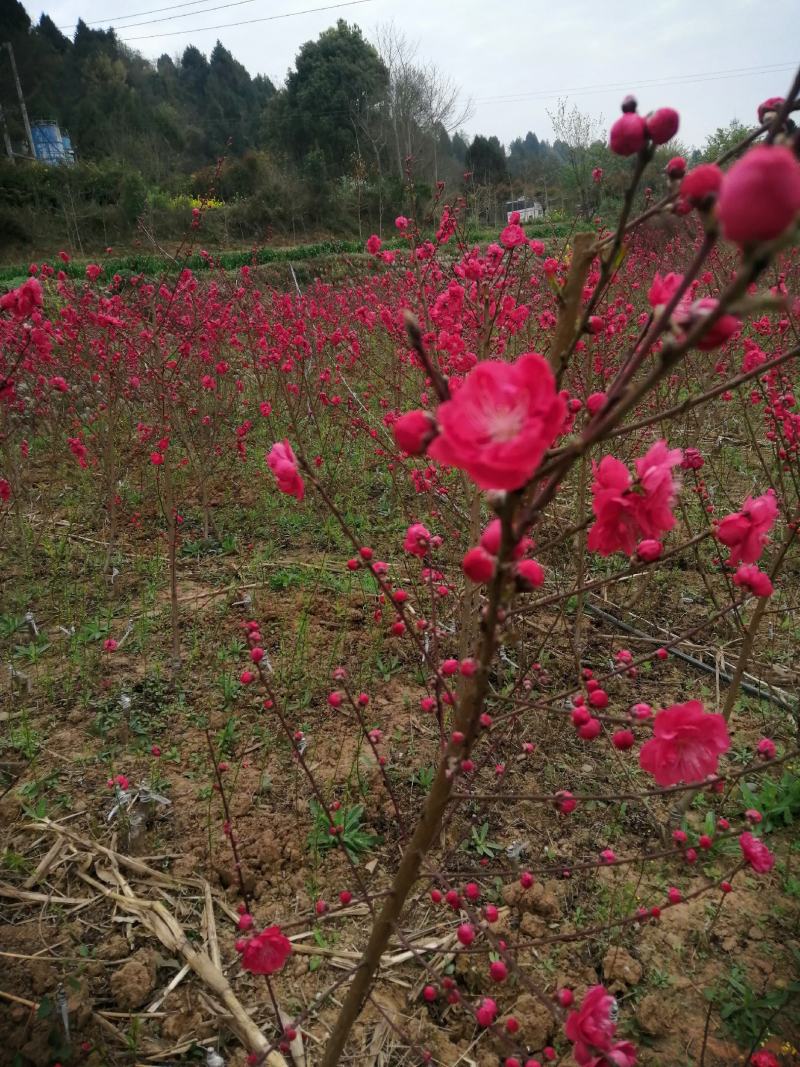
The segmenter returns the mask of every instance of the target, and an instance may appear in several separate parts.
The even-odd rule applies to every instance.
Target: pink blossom
[[[683,275],[671,272],[662,277],[658,272],[654,277],[648,292],[648,301],[652,307],[657,309],[667,305],[683,283]]]
[[[751,832],[747,831],[739,835],[739,843],[743,857],[752,869],[758,873],[767,873],[773,868],[775,861],[775,856],[760,839],[754,836]]]
[[[527,352],[512,364],[496,360],[488,360],[478,364],[468,375],[453,397],[439,406],[436,417],[442,432],[428,445],[428,454],[442,463],[464,470],[483,489],[511,490],[520,488],[535,474],[544,454],[562,427],[566,410],[565,400],[556,390],[552,372],[547,361],[539,353]]]
[[[602,180],[603,176],[603,169],[600,167],[593,168],[591,173],[592,179],[595,184],[599,184]]]
[[[775,758],[776,754],[776,746],[774,741],[769,738],[762,738],[758,743],[756,751],[761,758],[765,760],[771,760]]]
[[[500,235],[500,241],[506,249],[512,249],[525,243],[527,239],[523,229],[517,224],[512,223],[505,227]]]
[[[93,282],[96,281],[102,272],[102,267],[96,264],[89,264],[86,268],[86,275],[89,281]]]
[[[637,1051],[634,1045],[629,1041],[622,1041],[614,1044],[599,1055],[586,1060],[580,1067],[635,1067],[637,1060]]]
[[[20,287],[5,294],[0,299],[0,310],[8,310],[17,319],[27,318],[33,311],[42,306],[43,301],[41,285],[37,279],[29,277]]]
[[[663,552],[663,547],[660,541],[653,539],[647,539],[640,542],[636,548],[636,554],[643,562],[648,563],[654,562],[659,559]]]
[[[405,551],[413,555],[423,558],[427,553],[430,547],[431,535],[428,529],[422,523],[414,523],[408,527],[403,547]]]
[[[278,488],[281,492],[294,496],[298,501],[302,501],[304,497],[304,482],[298,471],[296,458],[288,439],[273,445],[267,457],[268,464],[276,479]]]
[[[734,315],[722,314],[695,343],[697,348],[703,351],[708,351],[720,346],[739,333],[742,322]],[[715,298],[705,297],[694,301],[682,300],[675,312],[675,321],[683,331],[687,332],[715,312],[719,304]]]
[[[659,109],[647,116],[646,123],[647,132],[655,145],[663,145],[673,138],[678,130],[680,121],[678,112],[674,109],[668,107]]]
[[[759,123],[762,124],[772,119],[785,102],[784,97],[771,97],[766,99],[758,106],[757,115]]]
[[[680,195],[691,204],[695,206],[703,206],[720,191],[723,181],[723,172],[717,164],[710,164],[701,164],[687,173],[681,182]]]
[[[421,409],[415,409],[404,414],[395,421],[392,428],[395,441],[399,448],[411,455],[422,455],[437,432],[437,428],[433,417],[427,412]]]
[[[770,597],[774,591],[774,587],[770,577],[753,564],[743,564],[737,570],[733,577],[733,584],[749,589],[753,594],[759,597]]]
[[[780,1067],[779,1059],[770,1051],[766,1049],[762,1049],[755,1052],[750,1058],[749,1063],[749,1067]]]
[[[679,484],[672,474],[672,468],[681,463],[682,453],[680,449],[669,449],[665,441],[659,440],[653,444],[644,457],[635,460],[635,465],[641,490],[644,494],[638,498],[637,519],[641,532],[651,538],[656,538],[674,527],[676,521],[672,513]]]
[[[665,169],[668,177],[674,180],[678,180],[683,178],[686,172],[686,161],[683,157],[677,156],[669,160]]]
[[[514,573],[517,580],[518,584],[522,589],[527,590],[540,587],[544,582],[544,572],[541,566],[537,561],[530,559],[522,559],[516,564]]]
[[[633,111],[622,114],[611,127],[609,138],[609,146],[612,152],[621,156],[629,156],[635,154],[644,147],[646,139],[646,127],[645,120]]]
[[[590,551],[606,556],[621,550],[630,556],[634,550],[639,533],[637,518],[637,499],[631,491],[631,478],[627,467],[619,460],[612,456],[605,456],[599,464],[594,463],[594,480],[592,486],[593,501],[592,509],[596,519],[589,532],[587,544]]]
[[[756,498],[748,497],[745,501],[741,511],[724,517],[717,526],[716,533],[717,538],[732,551],[728,561],[732,566],[739,562],[754,563],[759,559],[768,540],[768,533],[772,528],[778,513],[777,501],[773,491],[769,491]]]
[[[467,551],[462,562],[462,568],[465,574],[469,579],[477,584],[486,584],[494,575],[497,563],[494,556],[490,554],[481,546],[477,546]]]
[[[476,1020],[480,1026],[485,1027],[491,1026],[494,1022],[497,1015],[497,1004],[491,997],[483,997],[476,1011]]]
[[[760,145],[752,149],[732,166],[726,175],[717,202],[717,214],[724,237],[741,245],[746,245],[776,238],[788,228],[800,213],[800,163],[789,148],[784,146]]]
[[[241,962],[244,969],[252,973],[270,975],[281,970],[292,951],[291,943],[282,932],[279,926],[275,925],[266,928],[260,933],[244,941],[241,948],[237,942],[237,948],[241,953]]]
[[[590,988],[585,995],[578,1010],[569,1013],[564,1027],[565,1035],[573,1044],[573,1053],[577,1062],[583,1066],[591,1063],[597,1053],[611,1048],[616,1027],[611,1017],[614,998],[601,984]]]
[[[703,781],[707,776],[717,774],[719,756],[730,748],[730,740],[723,716],[705,712],[701,702],[695,700],[665,708],[654,717],[653,737],[641,747],[639,757],[640,767],[653,776],[659,786],[670,786],[681,782],[690,783]]]
[[[382,244],[381,238],[374,234],[368,238],[366,245],[366,249],[369,254],[376,255],[381,250]]]
[[[700,469],[704,466],[705,461],[701,453],[695,448],[690,447],[684,450],[683,460],[681,464],[683,469],[687,469],[696,470]]]
[[[401,215],[395,218],[395,226],[400,232],[404,231],[408,228],[409,224],[409,220],[406,216]]]

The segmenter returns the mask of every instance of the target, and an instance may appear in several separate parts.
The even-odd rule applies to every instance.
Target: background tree
[[[596,119],[580,111],[576,105],[569,107],[566,98],[559,98],[555,111],[548,113],[556,138],[554,149],[560,152],[567,166],[567,172],[581,216],[588,219],[593,210],[592,171],[594,162],[589,151],[596,142],[604,143],[601,139],[603,129],[602,116]]]

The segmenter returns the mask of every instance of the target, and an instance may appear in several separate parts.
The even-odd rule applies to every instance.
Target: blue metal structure
[[[37,160],[48,165],[70,165],[75,163],[75,154],[68,134],[62,134],[58,123],[53,120],[40,120],[31,124],[31,129],[34,155]]]

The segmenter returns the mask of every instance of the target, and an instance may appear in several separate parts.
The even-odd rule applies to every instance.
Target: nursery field
[[[27,1065],[286,1064],[717,1067],[800,1063],[800,780],[798,772],[800,267],[791,221],[753,242],[726,238],[723,186],[718,217],[675,178],[649,177],[659,201],[608,230],[601,221],[542,241],[512,222],[487,245],[467,241],[454,203],[429,241],[401,216],[392,242],[337,252],[336,276],[279,278],[269,263],[151,261],[121,272],[100,260],[77,272],[56,252],[0,299],[0,656],[0,1063]],[[640,149],[632,189],[648,159]]]

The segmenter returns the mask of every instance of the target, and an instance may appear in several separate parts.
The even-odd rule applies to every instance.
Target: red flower
[[[643,495],[637,497],[637,520],[641,531],[646,537],[655,538],[674,527],[675,521],[672,511],[679,483],[673,478],[672,468],[681,463],[682,453],[680,449],[669,449],[665,441],[659,440],[653,444],[644,457],[634,460],[640,487],[643,491]]]
[[[665,169],[668,177],[672,179],[678,180],[683,178],[686,172],[686,160],[680,156],[676,156],[669,161]]]
[[[592,1063],[602,1063],[602,1058],[596,1059],[596,1053],[611,1049],[616,1027],[610,1016],[615,999],[601,984],[590,988],[584,997],[579,1009],[569,1013],[564,1027],[565,1035],[574,1044],[573,1053],[576,1060],[583,1067]]]
[[[440,404],[436,417],[442,432],[428,445],[428,454],[442,463],[462,469],[483,489],[511,490],[521,488],[536,471],[545,452],[563,425],[566,409],[565,399],[556,392],[554,379],[548,363],[540,354],[529,352],[510,364],[495,359],[479,363],[468,375],[452,399]]]
[[[599,1056],[590,1058],[581,1067],[635,1067],[637,1060],[637,1051],[634,1045],[628,1041],[623,1041],[615,1044],[608,1049],[603,1051]]]
[[[403,547],[405,551],[421,558],[425,556],[430,547],[431,535],[427,528],[422,523],[414,523],[408,527]]]
[[[742,564],[733,576],[733,583],[738,586],[747,588],[755,595],[759,597],[770,597],[774,591],[774,587],[770,577],[753,564]]]
[[[241,961],[243,968],[251,973],[271,975],[281,970],[292,951],[292,945],[276,924],[264,929],[261,933],[240,943]]]
[[[683,704],[674,705],[659,712],[654,719],[653,737],[641,747],[639,758],[641,768],[652,775],[659,786],[670,786],[681,782],[690,783],[703,781],[707,776],[716,774],[720,755],[729,749],[730,741],[725,720],[719,715],[705,712],[701,701],[690,701]]]
[[[297,469],[297,460],[287,439],[273,445],[268,455],[267,460],[270,469],[276,478],[278,489],[282,492],[295,497],[301,502],[304,497],[304,482]]]
[[[34,278],[29,278],[20,287],[5,294],[0,299],[0,310],[8,310],[16,318],[26,318],[36,309],[43,305],[42,290],[39,281]]]
[[[622,462],[611,456],[606,456],[594,469],[595,479],[592,485],[593,511],[597,520],[589,531],[588,548],[604,556],[620,551],[632,556],[639,538],[655,539],[673,527],[675,522],[672,510],[678,485],[671,472],[673,467],[680,463],[682,455],[680,449],[670,450],[663,440],[655,443],[644,456],[635,461],[638,478],[636,490],[632,489],[630,473]]]
[[[494,576],[497,560],[481,546],[477,546],[467,551],[462,562],[462,568],[466,576],[472,581],[478,584],[483,584],[489,581]]]
[[[724,174],[718,165],[712,164],[702,164],[694,168],[686,174],[681,183],[680,190],[680,196],[695,206],[702,206],[718,193],[722,185]]]
[[[648,293],[648,302],[657,309],[668,304],[683,282],[683,275],[671,272],[662,277],[658,272],[654,277]]]
[[[697,348],[702,351],[709,351],[723,344],[740,331],[742,322],[735,316],[723,313],[695,343]],[[716,310],[719,302],[713,298],[705,297],[691,302],[687,299],[680,302],[675,314],[675,321],[683,331],[687,331]]]
[[[754,1052],[749,1061],[750,1067],[780,1067],[779,1061],[773,1053],[765,1049]]]
[[[775,857],[761,840],[749,832],[744,832],[739,837],[739,844],[744,858],[751,868],[758,873],[767,873],[774,867]]]
[[[656,145],[663,145],[674,137],[678,130],[680,121],[678,112],[671,108],[661,108],[647,117],[646,122],[647,133]]]
[[[717,527],[716,534],[717,538],[732,550],[728,561],[732,566],[739,562],[753,563],[758,560],[768,540],[768,534],[774,524],[778,512],[777,501],[772,490],[756,498],[748,497],[741,511],[724,517]]]
[[[406,413],[398,418],[392,428],[395,441],[399,448],[413,456],[422,455],[437,432],[435,422],[429,413],[419,408]]]
[[[589,550],[607,556],[620,550],[629,555],[633,554],[638,538],[638,525],[636,517],[636,499],[631,491],[631,478],[627,467],[619,460],[612,456],[605,456],[599,464],[594,464],[594,481],[592,485],[593,502],[592,507],[596,520],[590,529],[587,542]]]
[[[611,151],[615,154],[623,156],[629,156],[634,154],[644,147],[647,129],[644,118],[634,112],[629,112],[622,114],[611,127],[609,138],[609,144]]]
[[[517,224],[510,224],[502,230],[500,237],[500,241],[506,249],[512,249],[520,245],[525,244],[527,239],[523,229]]]
[[[765,100],[758,106],[757,113],[759,123],[762,124],[772,119],[785,102],[784,97],[770,97]]]
[[[377,235],[373,234],[368,239],[366,243],[366,249],[369,254],[376,255],[381,249],[382,245],[382,241]]]
[[[781,146],[758,145],[732,166],[725,177],[717,204],[717,213],[724,237],[741,245],[770,240],[777,237],[789,227],[800,212],[800,163],[789,148]]]

